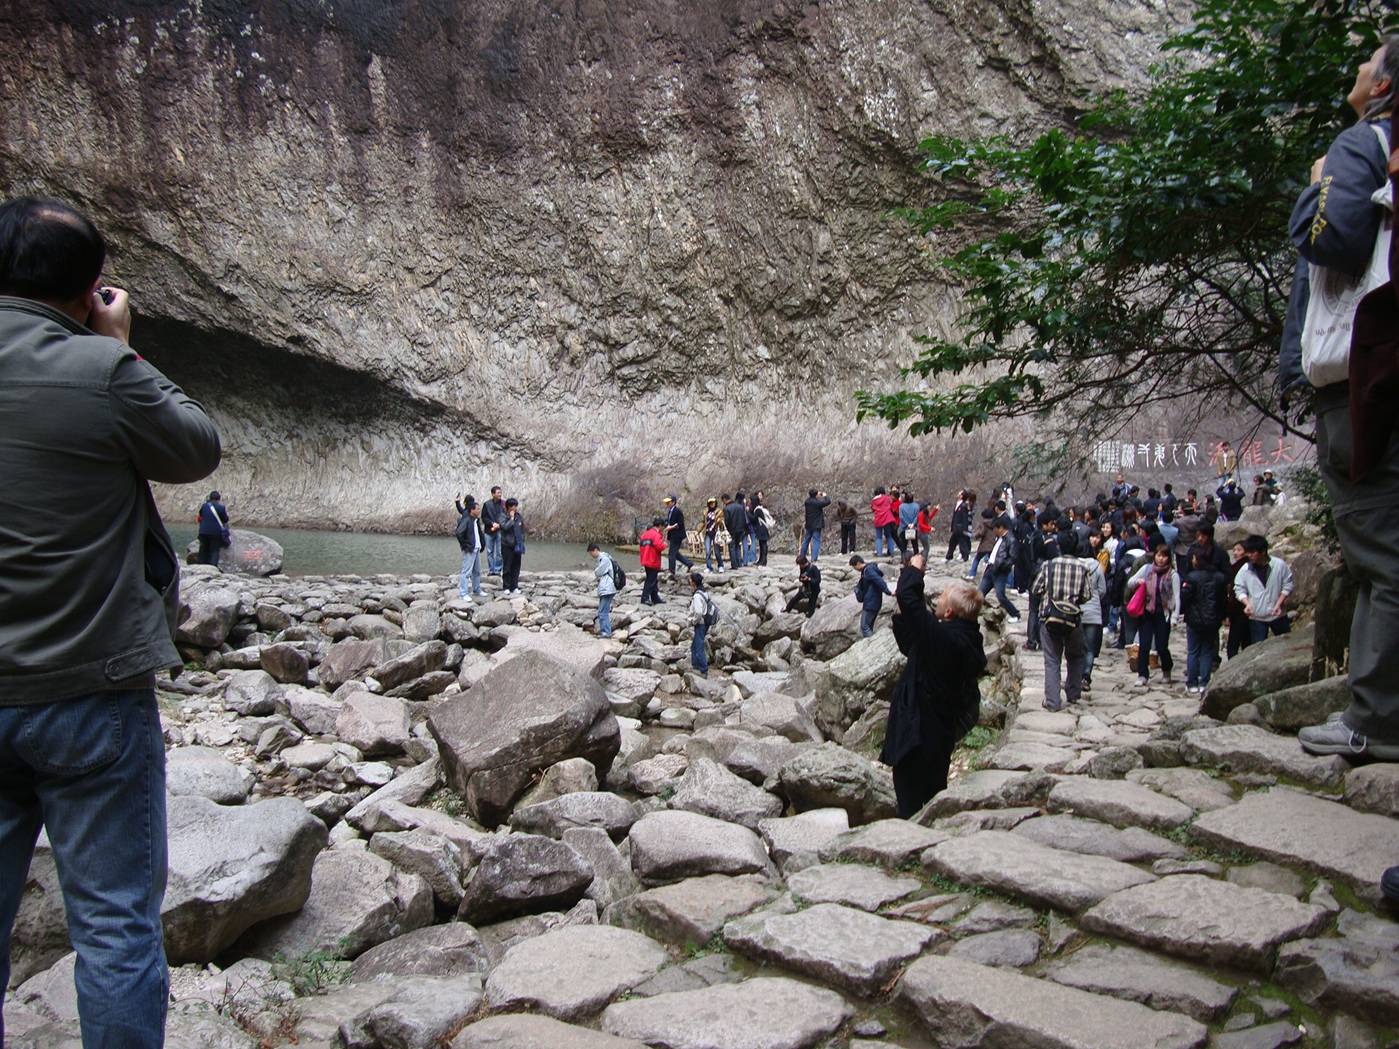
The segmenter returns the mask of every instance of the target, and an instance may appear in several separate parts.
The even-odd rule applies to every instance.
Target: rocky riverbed
[[[169,1046],[214,1049],[296,1046],[407,1049],[496,1047],[754,1049],[994,1046],[1381,1046],[1395,1044],[1399,1013],[1399,925],[1377,905],[1380,870],[1399,861],[1399,767],[1306,757],[1291,733],[1345,700],[1335,679],[1310,684],[1310,633],[1273,640],[1225,666],[1204,701],[1160,684],[1138,689],[1119,651],[1106,650],[1083,702],[1062,712],[1044,711],[1042,663],[997,609],[982,614],[989,660],[981,724],[958,754],[955,783],[912,822],[895,819],[891,780],[877,755],[888,695],[903,663],[884,618],[873,638],[860,640],[848,569],[827,567],[825,604],[811,620],[781,611],[796,577],[790,565],[711,576],[720,610],[708,680],[689,673],[684,592],[644,609],[634,582],[619,600],[610,642],[587,631],[596,603],[586,574],[525,574],[518,599],[458,600],[450,578],[239,578],[191,568],[181,638],[189,669],[160,692],[169,759],[171,872],[164,917],[173,980]],[[5,1029],[14,1047],[78,1047],[70,955],[52,859],[41,841],[17,924]],[[930,593],[955,575],[939,561],[930,572]]]

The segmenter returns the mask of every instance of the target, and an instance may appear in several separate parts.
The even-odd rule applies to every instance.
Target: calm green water
[[[409,574],[455,575],[460,568],[461,554],[454,538],[266,528],[252,529],[277,541],[284,548],[284,571],[290,575],[343,575]],[[585,545],[530,541],[522,565],[523,572],[589,569],[593,563],[586,553]],[[197,538],[194,526],[177,526],[170,529],[177,550]]]

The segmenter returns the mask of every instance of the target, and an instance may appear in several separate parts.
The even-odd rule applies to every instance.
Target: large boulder
[[[361,848],[336,848],[322,853],[315,861],[308,895],[297,913],[265,923],[250,932],[239,948],[256,957],[297,959],[317,950],[350,960],[369,948],[430,924],[433,918],[433,893],[425,878],[398,870],[388,861]]]
[[[1323,723],[1330,713],[1344,711],[1350,703],[1351,695],[1345,675],[1339,675],[1299,685],[1259,697],[1254,703],[1265,724],[1274,729],[1295,731],[1303,727]]]
[[[347,638],[333,644],[325,654],[318,668],[319,682],[327,688],[335,689],[347,681],[362,677],[370,669],[386,661],[388,657],[386,641],[382,638],[363,640],[356,638]]]
[[[482,857],[466,887],[459,913],[460,918],[475,925],[483,925],[514,916],[566,909],[583,897],[594,878],[593,868],[570,846],[547,837],[529,834],[501,835]]]
[[[326,827],[293,798],[275,798],[243,806],[222,806],[202,796],[175,796],[168,800],[169,877],[162,912],[167,957],[174,964],[211,961],[256,923],[299,910],[310,892],[313,862],[328,841]]]
[[[181,589],[180,621],[176,636],[177,641],[206,649],[216,649],[225,642],[237,616],[241,598],[239,592],[232,587],[220,585],[216,582],[200,582]]]
[[[231,545],[222,549],[219,560],[219,569],[226,573],[258,577],[270,576],[283,571],[284,553],[281,545],[269,537],[244,529],[230,529]],[[194,563],[198,553],[199,544],[197,538],[187,546],[187,563]]]
[[[431,640],[415,646],[403,653],[375,667],[372,672],[373,679],[386,691],[396,688],[425,675],[442,669],[446,664],[447,645],[439,640]]]
[[[1236,707],[1254,701],[1262,696],[1306,683],[1310,677],[1314,636],[1312,627],[1308,625],[1289,634],[1270,638],[1258,644],[1252,645],[1227,662],[1213,675],[1201,705],[1201,713],[1222,720]]]
[[[274,713],[278,702],[283,696],[282,686],[266,671],[260,669],[236,670],[226,681],[223,701],[225,708],[243,716],[261,717]]]
[[[845,731],[860,718],[873,703],[890,701],[897,681],[907,661],[898,648],[892,630],[882,630],[855,643],[830,663],[816,690],[815,720],[821,731],[831,738],[841,740]]]
[[[799,812],[822,808],[843,808],[853,826],[895,816],[897,808],[890,770],[835,743],[829,742],[803,751],[783,765],[779,773],[779,789]]]
[[[506,646],[493,657],[498,665],[530,653],[541,654],[601,681],[606,667],[606,658],[615,648],[614,644],[592,636],[573,624],[561,621],[554,631],[533,631],[521,626],[504,626],[493,631],[494,636],[506,638]]]
[[[643,883],[653,885],[709,874],[771,873],[771,866],[766,850],[756,834],[744,827],[700,814],[681,811],[654,811],[643,816],[633,827],[629,837],[633,870]]]
[[[691,761],[670,801],[671,808],[699,813],[756,830],[760,820],[779,816],[784,806],[777,797],[739,777],[720,764],[707,758],[698,758]]]
[[[232,763],[217,749],[199,746],[173,748],[167,753],[166,790],[169,795],[197,795],[221,804],[241,804],[247,797],[253,784],[253,778],[247,771]]]
[[[463,797],[472,816],[489,828],[501,824],[534,778],[550,766],[570,757],[584,757],[596,765],[599,782],[603,782],[620,747],[620,730],[601,683],[583,671],[537,652],[526,652],[491,671],[467,692],[447,699],[428,718],[429,729],[439,745],[443,767],[449,784]]]
[[[802,626],[800,637],[802,650],[819,660],[830,660],[840,655],[861,639],[859,625],[862,608],[852,595],[839,598],[827,597],[825,601]]]
[[[365,692],[354,692],[346,698],[338,713],[335,726],[336,734],[340,740],[357,748],[368,757],[401,752],[410,737],[410,719],[407,704],[404,700]]]

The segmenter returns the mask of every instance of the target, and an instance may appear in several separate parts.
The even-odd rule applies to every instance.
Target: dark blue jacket
[[[855,595],[861,602],[864,609],[877,611],[882,608],[882,599],[885,594],[892,594],[878,565],[866,562],[857,585]]]
[[[198,534],[202,536],[221,536],[223,529],[227,527],[229,520],[228,513],[223,504],[206,501],[201,506],[198,517]]]

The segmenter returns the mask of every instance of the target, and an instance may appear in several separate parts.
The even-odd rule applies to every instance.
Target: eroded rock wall
[[[630,3],[407,0],[181,0],[16,0],[0,13],[0,191],[59,194],[91,212],[113,240],[110,278],[134,291],[140,349],[213,410],[226,437],[226,460],[212,483],[236,495],[245,521],[396,528],[433,523],[453,491],[504,479],[539,511],[578,516],[633,500],[649,484],[685,489],[730,481],[852,477],[908,448],[907,440],[853,422],[852,390],[891,381],[913,352],[912,335],[949,324],[954,299],[930,277],[920,244],[887,212],[917,194],[913,144],[926,131],[1024,131],[1070,117],[1084,88],[1138,77],[1185,8],[1172,0],[872,0]],[[204,486],[160,493],[170,510],[195,506]]]

